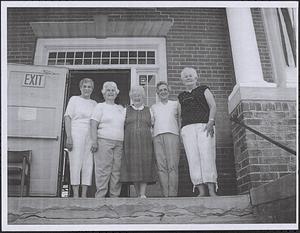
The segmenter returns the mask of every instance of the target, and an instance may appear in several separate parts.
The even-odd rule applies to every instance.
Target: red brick
[[[245,122],[248,126],[255,125],[261,125],[262,124],[262,120],[260,119],[246,119]]]
[[[287,103],[282,103],[282,110],[285,111],[289,111],[289,108]]]
[[[274,173],[268,172],[270,173],[261,173],[260,175],[260,179],[264,181],[265,180],[275,180],[279,178],[279,177],[278,173]]]
[[[287,164],[289,162],[289,158],[285,157],[275,157],[271,156],[273,157],[260,157],[259,159],[259,163],[262,164]]]
[[[288,170],[288,166],[286,165],[270,165],[270,171],[283,172],[281,171],[286,172]]]

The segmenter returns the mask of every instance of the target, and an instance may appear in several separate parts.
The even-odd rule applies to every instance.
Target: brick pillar
[[[237,91],[230,96],[229,103],[229,111],[230,115],[238,118],[243,123],[279,142],[295,150],[296,150],[296,88],[244,87],[239,87]],[[232,122],[232,130],[234,146],[235,163],[237,178],[238,193],[246,193],[252,188],[277,179],[283,176],[296,171],[296,156],[289,153],[248,130]]]

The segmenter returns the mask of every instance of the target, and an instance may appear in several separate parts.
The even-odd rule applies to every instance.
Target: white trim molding
[[[66,38],[38,39],[36,49],[34,60],[34,65],[47,65],[49,51],[78,51],[113,50],[131,49],[136,50],[154,50],[156,63],[154,64],[125,64],[103,65],[64,65],[64,67],[74,70],[81,69],[81,70],[104,69],[131,69],[131,82],[132,84],[136,83],[137,76],[137,72],[146,72],[155,73],[157,76],[156,82],[161,81],[167,81],[167,70],[166,47],[166,43],[165,38],[161,37],[155,38],[133,37],[126,37],[124,38],[107,38],[103,39],[89,38]]]
[[[124,20],[114,21],[109,21],[108,15],[94,15],[93,20],[89,21],[61,21],[49,22],[29,22],[35,35],[39,38],[97,38],[120,37],[165,37],[169,31],[173,24],[173,20],[166,20],[128,21]]]

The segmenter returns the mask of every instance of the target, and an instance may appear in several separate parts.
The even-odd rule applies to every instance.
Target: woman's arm
[[[215,120],[216,109],[216,105],[215,100],[213,95],[209,89],[206,89],[204,93],[205,97],[210,109],[209,116],[209,120],[204,130],[208,131],[207,132],[207,136],[209,136],[209,134],[212,138],[214,134],[214,130],[213,128]]]
[[[99,122],[95,120],[91,119],[90,122],[91,138],[92,141],[91,150],[92,153],[96,152],[98,149],[97,134],[97,130]]]
[[[177,111],[178,117],[177,118],[179,130],[181,127],[181,105],[178,99],[177,104]]]
[[[72,151],[73,144],[71,132],[71,117],[67,115],[67,117],[66,115],[64,119],[65,123],[65,129],[67,137],[66,144],[66,148],[70,151]]]
[[[155,122],[154,111],[152,106],[148,109],[150,110],[151,122],[151,126],[154,127]]]

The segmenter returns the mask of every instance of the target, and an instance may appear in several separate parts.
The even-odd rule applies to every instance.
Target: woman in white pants
[[[205,187],[207,184],[209,195],[212,196],[216,196],[217,179],[215,141],[214,128],[214,120],[216,112],[216,106],[214,98],[208,87],[205,85],[196,86],[198,76],[196,70],[192,68],[184,68],[181,73],[181,80],[188,90],[180,93],[178,97],[181,119],[181,134],[188,161],[191,180],[194,186],[198,188],[199,192],[199,196],[205,196]]]
[[[80,81],[79,88],[80,86],[81,96],[72,96],[69,101],[65,114],[65,128],[67,136],[66,147],[69,151],[70,171],[70,181],[72,186],[73,192],[73,197],[79,197],[79,187],[81,184],[82,192],[81,197],[86,197],[87,187],[91,184],[92,180],[93,160],[92,154],[90,150],[91,145],[90,130],[90,118],[93,110],[97,103],[96,101],[90,99],[90,97],[94,87],[94,83],[91,79],[85,78]]]

